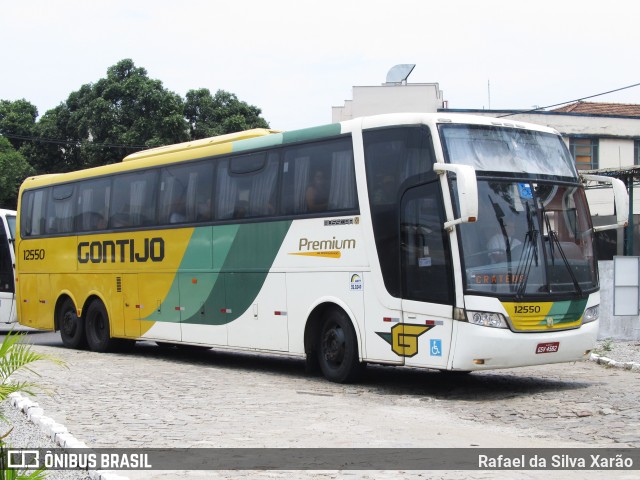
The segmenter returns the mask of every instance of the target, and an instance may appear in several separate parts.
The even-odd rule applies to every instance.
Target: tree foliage
[[[268,124],[260,115],[262,110],[239,100],[235,94],[219,89],[213,97],[207,88],[187,91],[185,106],[185,116],[189,124],[191,139],[198,139],[256,128],[269,128]]]
[[[23,155],[14,149],[9,140],[4,137],[0,137],[0,205],[6,208],[15,209],[17,204],[17,197],[19,186],[26,177],[35,173],[34,169],[27,161]]]
[[[15,149],[19,150],[25,142],[25,139],[29,139],[32,135],[38,114],[37,108],[25,99],[14,101],[0,100],[0,135],[6,135]]]
[[[124,59],[107,69],[107,76],[95,82],[83,85],[55,108],[48,111],[36,122],[37,109],[25,100],[14,102],[0,101],[0,133],[12,134],[12,144],[23,154],[38,173],[58,173],[117,162],[127,155],[137,150],[239,131],[258,127],[269,128],[267,123],[260,115],[262,110],[238,99],[235,94],[220,90],[213,96],[207,88],[189,90],[185,99],[165,88],[160,80],[150,78],[144,68],[137,67],[131,59]],[[31,138],[27,142],[14,137]]]
[[[183,115],[183,101],[178,95],[165,89],[160,81],[149,78],[145,69],[136,67],[132,60],[126,59],[109,68],[106,76],[95,83],[83,85],[79,90],[71,93],[66,101],[54,109],[47,112],[36,129],[41,137],[60,139],[61,143],[52,148],[51,144],[37,147],[31,158],[36,157],[37,169],[42,172],[59,172],[117,162],[136,149],[151,147],[188,140],[188,128]]]

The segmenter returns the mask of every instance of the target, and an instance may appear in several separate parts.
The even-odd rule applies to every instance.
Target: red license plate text
[[[536,350],[536,354],[550,353],[554,353],[558,351],[559,347],[559,342],[552,342],[548,343],[541,343],[537,345]]]

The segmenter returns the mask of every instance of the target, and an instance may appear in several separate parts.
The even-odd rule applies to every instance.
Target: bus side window
[[[79,231],[98,231],[106,228],[111,186],[110,180],[106,179],[98,179],[80,182],[78,188],[78,212],[76,218],[76,229]]]
[[[65,185],[60,185],[56,186],[51,189],[51,197],[47,206],[47,217],[46,233],[51,234],[72,232],[74,227],[75,214],[74,213],[75,187],[72,183]]]
[[[215,192],[216,196],[215,209],[215,218],[219,220],[223,220],[232,218],[234,214],[237,192],[237,186],[233,180],[229,175],[229,158],[219,160],[216,170],[216,185]]]
[[[254,173],[250,178],[251,184],[249,192],[248,205],[250,216],[270,216],[276,214],[277,203],[276,201],[277,195],[279,156],[278,152],[270,152],[267,157],[264,167],[259,171]]]
[[[182,165],[177,165],[163,168],[161,174],[159,196],[159,224],[163,225],[168,224],[211,220],[211,205],[213,166],[210,161]]]
[[[232,219],[252,218],[273,215],[276,207],[274,197],[277,185],[279,159],[278,154],[273,152],[268,154],[262,152],[254,154],[243,155],[220,161],[217,168],[216,185],[216,219]]]
[[[20,223],[21,234],[22,238],[39,235],[43,230],[43,220],[42,199],[44,195],[43,190],[39,190],[35,191],[26,191],[23,195],[21,207],[21,225]]]
[[[110,228],[117,228],[127,226],[134,227],[156,225],[156,196],[158,171],[154,170],[150,170],[113,177],[113,193],[110,223]]]
[[[337,139],[327,140],[309,145],[288,147],[284,152],[283,173],[283,190],[281,194],[281,202],[284,214],[299,214],[353,209],[357,208],[357,199],[352,146],[350,136]]]
[[[285,163],[288,168],[286,179],[283,183],[292,185],[291,198],[283,199],[283,203],[288,200],[286,210],[290,213],[296,214],[301,213],[305,213],[307,209],[305,196],[307,187],[309,183],[309,171],[310,157],[303,155],[296,155],[297,152],[288,151],[285,155]]]

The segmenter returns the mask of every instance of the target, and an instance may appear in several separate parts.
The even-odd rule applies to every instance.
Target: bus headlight
[[[487,312],[467,311],[467,318],[470,323],[477,325],[490,327],[497,328],[508,328],[507,322],[502,314],[496,313]]]
[[[583,324],[592,322],[598,320],[599,316],[599,305],[595,305],[586,309],[583,316]]]

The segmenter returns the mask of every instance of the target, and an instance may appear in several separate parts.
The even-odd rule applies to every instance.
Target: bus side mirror
[[[597,175],[581,174],[583,181],[592,181],[611,185],[614,196],[614,203],[616,215],[616,224],[593,227],[594,232],[598,231],[614,229],[628,226],[629,199],[625,185],[621,180],[611,177]]]
[[[476,175],[473,167],[466,165],[434,163],[434,171],[440,175],[445,175],[447,171],[455,173],[456,178],[458,205],[460,213],[460,218],[447,220],[444,225],[446,230],[451,231],[457,224],[473,222],[477,221],[478,211],[478,197]]]

